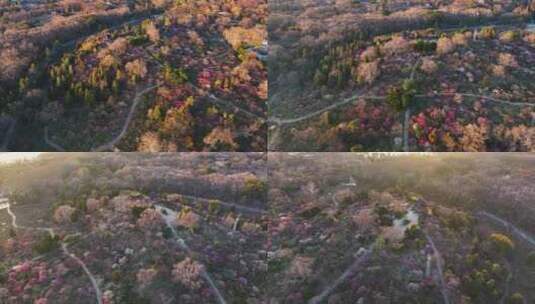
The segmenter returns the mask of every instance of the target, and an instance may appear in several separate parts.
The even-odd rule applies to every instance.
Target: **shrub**
[[[160,136],[155,132],[149,131],[142,134],[139,140],[138,146],[138,150],[142,152],[161,152],[163,148],[160,140]]]
[[[145,269],[141,269],[137,272],[136,277],[138,283],[143,287],[145,287],[151,284],[156,276],[158,275],[158,271],[154,268],[149,268]]]
[[[309,277],[312,273],[312,267],[314,260],[313,258],[304,256],[296,256],[292,261],[288,269],[288,274],[292,277],[296,277],[305,278]]]
[[[149,38],[145,35],[136,35],[138,36],[129,37],[128,40],[129,44],[133,45],[134,46],[139,46],[144,44],[148,42],[149,40]]]
[[[225,128],[218,126],[211,130],[212,131],[203,138],[203,142],[206,146],[210,147],[210,149],[214,151],[225,150],[234,150],[239,147],[235,140],[235,135],[233,131],[229,128]]]
[[[126,38],[122,37],[116,39],[108,46],[108,50],[112,52],[113,55],[119,56],[125,53],[128,48],[128,41]]]

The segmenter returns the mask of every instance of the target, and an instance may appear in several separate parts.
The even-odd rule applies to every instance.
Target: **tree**
[[[159,42],[160,38],[160,33],[158,29],[153,22],[150,22],[150,23],[146,25],[145,30],[147,35],[152,42],[155,43]]]
[[[146,76],[147,72],[146,62],[142,59],[137,59],[128,63],[127,63],[125,67],[127,72],[130,76],[131,80],[135,83],[138,79],[142,79]]]
[[[184,83],[188,81],[188,77],[186,73],[183,69],[179,68],[177,69],[172,67],[168,64],[164,65],[163,73],[164,79],[168,82],[175,85],[179,85]]]
[[[387,95],[387,102],[395,111],[401,112],[407,109],[413,102],[414,97],[416,93],[416,85],[413,79],[405,79],[400,86],[394,87],[389,88]]]
[[[120,89],[120,85],[119,81],[115,79],[114,81],[113,79],[112,85],[112,89],[113,93],[117,95],[118,93],[119,95]]]
[[[93,104],[95,101],[95,95],[92,89],[86,88],[84,92],[84,102],[88,104]]]
[[[265,182],[255,177],[252,177],[245,180],[244,191],[245,196],[246,196],[250,198],[261,198],[265,197],[265,194],[267,190],[267,186]]]
[[[375,61],[371,62],[364,62],[359,65],[357,71],[357,80],[359,83],[363,83],[372,84],[377,77],[379,76],[380,72],[378,61]]]
[[[513,242],[510,238],[503,234],[498,233],[495,233],[491,234],[490,239],[495,247],[501,254],[506,255],[510,253],[511,253],[514,248],[515,247]]]

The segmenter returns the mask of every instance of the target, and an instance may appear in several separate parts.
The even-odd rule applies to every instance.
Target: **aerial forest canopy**
[[[97,1],[64,0],[60,1],[42,1],[0,2],[0,128],[3,132],[3,150],[73,151],[263,151],[266,144],[266,125],[267,71],[265,65],[267,42],[266,22],[267,6],[266,0],[207,0]]]
[[[535,94],[533,83],[535,57],[534,2],[522,1],[456,1],[270,1],[269,33],[271,42],[269,59],[270,107],[269,150],[276,151],[533,151]]]

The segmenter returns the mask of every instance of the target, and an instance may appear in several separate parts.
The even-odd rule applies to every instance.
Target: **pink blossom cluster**
[[[201,88],[209,88],[211,87],[212,79],[212,72],[209,70],[205,68],[198,76],[197,79],[198,83]]]
[[[394,125],[396,121],[393,112],[388,109],[385,105],[369,105],[364,102],[359,102],[357,106],[353,110],[348,112],[348,120],[353,120],[356,116],[359,120],[359,126],[360,130],[372,132],[377,133],[389,133]]]
[[[8,273],[7,286],[9,290],[11,295],[17,296],[26,292],[24,291],[30,290],[37,285],[42,284],[49,280],[49,276],[46,262],[40,262],[24,261],[24,262],[11,268]],[[47,303],[42,301],[39,303]]]
[[[149,209],[145,209],[141,214],[140,217],[137,221],[137,225],[142,228],[147,229],[153,229],[158,228],[163,224],[163,220],[161,214],[156,210],[152,208],[147,208]]]
[[[458,121],[458,116],[455,110],[446,106],[441,107],[433,106],[411,117],[409,132],[415,138],[418,145],[420,148],[435,150],[433,147],[442,144],[448,145],[450,143],[444,143],[443,140],[446,134],[453,140],[462,135],[462,127]]]
[[[196,289],[200,288],[201,284],[200,276],[204,269],[203,265],[189,258],[187,258],[182,261],[174,265],[172,272],[172,277],[175,282],[179,282],[185,286],[191,289]]]

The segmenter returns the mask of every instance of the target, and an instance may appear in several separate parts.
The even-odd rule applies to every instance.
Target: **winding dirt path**
[[[156,209],[161,215],[166,225],[171,231],[180,248],[186,252],[190,256],[192,256],[192,251],[183,238],[180,237],[177,232],[175,226],[175,221],[177,217],[177,212],[169,208],[158,205],[155,205]],[[204,268],[201,272],[201,276],[209,285],[211,289],[219,304],[227,304],[221,292],[216,285],[209,273]]]
[[[303,121],[328,111],[350,103],[358,99],[385,100],[387,96],[379,96],[373,95],[369,96],[356,94],[343,100],[330,105],[321,109],[298,117],[285,119],[274,117],[267,120],[276,125],[282,126],[283,125],[292,124]],[[511,106],[522,106],[535,107],[535,103],[514,102],[503,100],[488,96],[468,93],[433,93],[431,94],[421,94],[414,96],[417,97],[450,96],[458,95],[468,97],[473,97],[485,99],[495,103],[498,103]]]
[[[49,131],[47,125],[44,129],[44,139],[45,143],[51,147],[55,150],[59,152],[64,152],[66,151],[63,147],[49,139]]]
[[[323,290],[319,295],[315,296],[306,303],[310,304],[320,304],[335,290],[344,282],[351,276],[355,274],[363,263],[367,261],[371,254],[373,250],[373,244],[367,251],[355,259],[355,261],[343,272],[341,276],[337,278],[334,282]]]
[[[441,291],[443,298],[445,304],[449,304],[451,303],[449,298],[447,289],[444,277],[443,272],[442,258],[440,252],[435,245],[434,241],[433,240],[429,234],[425,231],[424,232],[425,236],[428,242],[431,246],[433,250],[436,262],[441,287]]]
[[[506,279],[504,291],[504,293],[500,301],[500,304],[506,304],[507,299],[509,298],[510,292],[511,283],[514,277],[513,269],[511,264],[506,260],[505,262],[508,273]]]
[[[119,134],[112,139],[106,143],[97,147],[89,149],[94,152],[101,152],[106,151],[113,150],[116,144],[125,136],[131,122],[133,118],[137,108],[140,103],[143,96],[160,86],[158,85],[152,85],[142,90],[137,93],[131,106],[128,114],[121,130]],[[60,145],[52,141],[49,137],[48,127],[45,127],[45,134],[44,139],[46,144],[58,151],[64,152],[66,149]]]
[[[254,113],[237,106],[234,104],[224,100],[217,97],[211,93],[204,95],[213,101],[215,103],[219,105],[232,107],[236,110],[249,116],[260,120],[260,121],[264,122],[266,121],[265,117],[262,117]]]
[[[126,134],[129,128],[129,126],[136,112],[136,110],[141,101],[143,96],[148,93],[160,86],[159,84],[148,87],[137,93],[131,106],[129,112],[121,130],[119,134],[112,139],[106,143],[96,147],[89,149],[93,152],[97,152],[112,151],[114,148],[122,139]],[[208,94],[204,95],[215,103],[220,105],[227,106],[231,107],[238,111],[265,122],[265,118],[258,115],[219,98],[212,94]],[[52,141],[49,137],[48,129],[49,128],[45,127],[45,134],[44,139],[46,144],[53,148],[57,151],[66,151],[66,149],[60,145]]]
[[[109,150],[113,150],[115,146],[125,135],[133,118],[137,108],[143,96],[160,86],[158,85],[153,85],[148,87],[137,93],[131,106],[130,110],[121,130],[121,132],[114,138],[108,142],[102,145],[95,148],[91,149],[92,152],[100,152]]]
[[[75,255],[69,251],[66,243],[62,242],[61,245],[63,252],[77,262],[82,268],[86,274],[88,276],[95,291],[98,304],[102,304],[102,294],[97,282],[95,278],[89,270],[85,263],[79,258]]]
[[[92,285],[95,292],[97,304],[103,304],[102,299],[102,294],[97,282],[95,278],[88,268],[86,264],[79,258],[74,254],[69,251],[66,243],[60,242],[61,247],[64,254],[68,256],[77,262],[82,268],[88,277]],[[5,209],[10,216],[12,221],[11,222],[12,227],[16,229],[20,229],[42,231],[47,232],[52,238],[56,237],[53,228],[45,227],[33,227],[21,226],[17,224],[17,217],[15,213],[11,209],[11,205],[8,201],[8,203],[2,205],[0,209]]]
[[[387,98],[383,96],[367,96],[359,94],[355,94],[340,101],[330,105],[321,109],[295,118],[291,118],[285,119],[274,117],[268,119],[268,121],[276,125],[283,126],[281,125],[292,124],[306,120],[315,116],[317,116],[325,112],[353,102],[361,98],[367,99],[383,100]]]
[[[232,209],[234,209],[242,212],[246,214],[267,214],[267,210],[257,208],[244,206],[233,203],[226,202],[218,200],[215,200],[219,205]],[[212,200],[195,196],[189,195],[180,194],[182,197],[194,200],[194,201],[203,203],[208,204],[214,201],[214,200]]]
[[[469,93],[433,93],[431,94],[423,95],[418,95],[415,97],[422,97],[443,96],[453,96],[458,95],[466,97],[472,97],[484,99],[492,102],[506,105],[511,106],[522,106],[535,107],[535,103],[517,102],[513,102],[496,98],[484,95],[481,95]]]

